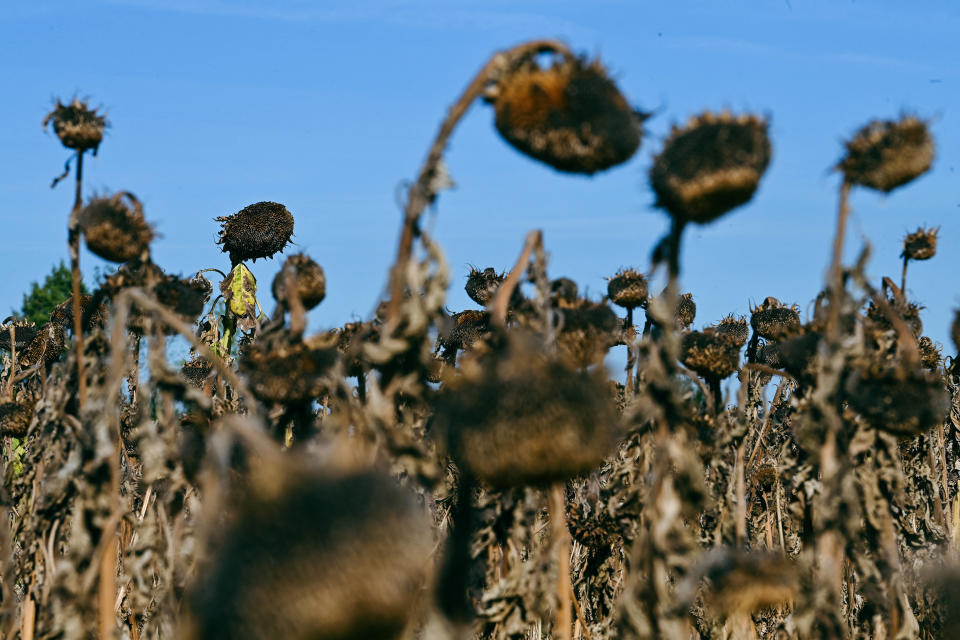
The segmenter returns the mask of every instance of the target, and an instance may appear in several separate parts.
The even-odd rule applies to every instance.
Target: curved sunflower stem
[[[510,61],[537,53],[551,53],[570,54],[570,49],[560,42],[555,40],[533,40],[519,45],[505,52],[497,52],[477,73],[451,108],[443,121],[414,184],[410,186],[404,212],[404,220],[396,259],[391,271],[391,292],[387,312],[387,324],[392,326],[396,323],[403,292],[403,274],[412,252],[414,238],[419,234],[418,223],[423,211],[435,201],[440,187],[438,178],[442,177],[442,158],[453,132],[472,104],[482,93],[494,71]]]

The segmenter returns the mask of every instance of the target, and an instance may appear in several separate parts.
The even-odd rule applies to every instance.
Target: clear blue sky
[[[597,297],[605,291],[605,278],[621,266],[647,267],[651,248],[666,229],[665,215],[653,210],[646,172],[670,125],[706,108],[760,111],[772,115],[773,162],[754,201],[710,226],[691,229],[685,240],[683,285],[698,302],[697,327],[773,295],[808,309],[825,272],[834,225],[837,176],[828,170],[841,154],[841,141],[872,117],[895,117],[904,109],[932,119],[939,152],[932,173],[887,197],[856,191],[847,256],[866,239],[874,246],[871,274],[898,276],[901,236],[921,224],[941,226],[941,250],[935,260],[912,265],[909,289],[926,307],[926,333],[946,343],[951,310],[960,303],[960,173],[960,13],[955,0],[788,0],[702,2],[460,0],[343,2],[336,0],[5,0],[0,19],[0,215],[3,231],[0,307],[18,307],[23,290],[66,254],[65,224],[72,197],[69,184],[49,190],[68,153],[39,126],[54,97],[89,96],[107,109],[112,126],[97,158],[87,163],[85,191],[126,189],[138,194],[161,236],[154,244],[155,260],[172,273],[229,265],[214,243],[219,225],[212,220],[261,199],[284,202],[296,217],[296,244],[325,266],[329,297],[310,318],[313,330],[368,316],[381,291],[399,232],[398,184],[414,176],[444,111],[493,50],[533,37],[559,37],[607,62],[631,102],[656,113],[639,153],[626,165],[590,179],[559,174],[516,153],[494,133],[490,108],[476,104],[454,137],[447,160],[458,188],[443,194],[429,225],[446,250],[455,278],[448,304],[455,309],[471,306],[461,287],[469,264],[506,268],[513,262],[527,230],[543,228],[554,276],[571,276]],[[266,290],[279,263],[258,261],[253,270]],[[104,264],[84,252],[85,269]]]

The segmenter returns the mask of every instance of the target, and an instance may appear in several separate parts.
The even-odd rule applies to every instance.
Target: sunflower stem
[[[80,300],[81,284],[81,275],[79,263],[79,215],[82,204],[82,192],[83,150],[77,150],[75,198],[73,209],[69,219],[68,234],[68,240],[72,271],[72,296],[74,339],[76,352],[78,387],[77,403],[79,412],[83,410],[86,397],[86,382],[84,373],[82,317]]]

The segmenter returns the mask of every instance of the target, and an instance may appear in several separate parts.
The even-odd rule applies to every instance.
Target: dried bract
[[[934,156],[934,143],[926,122],[912,116],[905,115],[898,121],[887,121],[874,120],[858,131],[846,145],[847,154],[836,166],[843,173],[847,182],[887,193],[900,186],[907,184],[930,169]]]
[[[692,293],[685,293],[680,296],[675,315],[675,319],[679,328],[688,328],[694,321],[696,317],[696,305],[692,297]]]
[[[326,293],[326,283],[324,271],[321,266],[304,253],[290,255],[286,260],[281,270],[275,277],[272,284],[272,292],[275,299],[286,307],[290,305],[286,301],[288,294],[286,290],[286,270],[291,269],[295,278],[297,293],[303,306],[307,310],[313,309],[324,300]]]
[[[349,638],[386,640],[398,637],[415,607],[433,541],[421,509],[409,493],[391,479],[369,471],[334,477],[312,475],[291,479],[279,496],[249,496],[212,543],[217,555],[191,589],[189,602],[196,627],[192,636],[197,639],[268,640],[283,638],[338,640]]]
[[[87,101],[82,101],[75,97],[70,103],[65,105],[58,100],[53,110],[44,117],[43,128],[51,124],[55,133],[65,147],[76,150],[81,152],[92,149],[95,156],[103,137],[104,130],[107,125],[106,118],[89,107]]]
[[[940,364],[942,357],[940,345],[934,343],[931,338],[925,336],[921,336],[918,341],[918,347],[921,363],[923,367],[931,371],[936,371]]]
[[[625,269],[620,271],[608,281],[607,294],[611,301],[618,306],[629,309],[646,306],[649,293],[647,280],[642,274],[632,269]]]
[[[674,127],[661,152],[655,159],[650,172],[651,184],[657,196],[657,206],[664,209],[677,221],[704,223],[712,221],[730,210],[747,202],[752,198],[770,161],[772,151],[767,132],[768,124],[765,120],[750,114],[735,116],[728,113],[715,114],[706,112],[693,118],[682,128]]]
[[[560,171],[589,174],[604,170],[629,160],[639,147],[642,135],[642,124],[646,116],[633,110],[599,61],[589,62],[581,58],[563,57],[548,68],[541,68],[533,58],[525,59],[503,73],[494,92],[495,127],[506,141],[519,151]]]
[[[922,227],[909,234],[904,238],[901,256],[910,260],[920,261],[929,259],[935,256],[937,248],[938,228],[932,228],[926,229]]]
[[[128,192],[120,192],[114,195],[94,197],[79,213],[77,221],[78,226],[84,237],[89,250],[105,260],[121,263],[140,258],[146,259],[150,243],[154,236],[152,228],[145,220],[141,203],[134,195]]]
[[[217,243],[222,245],[222,251],[230,254],[231,261],[234,265],[247,260],[255,261],[260,258],[269,258],[281,251],[290,243],[294,227],[294,219],[291,213],[281,204],[273,202],[258,202],[242,209],[237,213],[227,216],[217,217],[216,220],[223,223]]]

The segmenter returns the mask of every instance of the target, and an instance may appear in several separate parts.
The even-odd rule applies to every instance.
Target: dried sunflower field
[[[497,133],[516,150],[558,172],[593,175],[632,159],[644,141],[646,113],[632,106],[599,60],[582,57],[560,42],[538,39],[493,54],[449,110],[403,198],[399,245],[374,317],[326,329],[307,329],[307,313],[326,298],[326,273],[315,258],[289,250],[296,213],[277,202],[257,202],[219,218],[223,268],[169,274],[150,257],[157,229],[133,192],[82,193],[84,159],[97,154],[108,118],[85,101],[58,102],[43,122],[66,148],[70,160],[53,186],[75,184],[74,207],[64,214],[74,290],[41,327],[13,317],[1,327],[0,432],[3,436],[0,637],[13,639],[160,638],[207,639],[707,639],[960,638],[960,360],[960,313],[953,319],[951,347],[924,336],[922,302],[906,297],[910,263],[937,258],[938,229],[917,227],[903,239],[902,272],[874,281],[866,275],[869,247],[849,265],[842,258],[852,189],[892,192],[929,172],[936,152],[928,122],[917,114],[868,121],[825,163],[838,183],[836,230],[829,272],[809,312],[759,292],[730,291],[731,305],[762,294],[748,317],[698,318],[694,293],[681,289],[684,231],[719,219],[754,198],[773,156],[767,115],[720,110],[699,112],[673,128],[649,166],[649,185],[672,226],[665,238],[637,250],[645,262],[611,271],[605,296],[581,296],[579,284],[552,272],[544,233],[514,239],[518,258],[509,270],[483,266],[455,275],[421,219],[450,183],[443,155],[458,123],[476,101],[490,104]],[[116,266],[89,295],[81,294],[82,246]],[[446,295],[462,275],[475,308],[450,310]],[[276,261],[276,277],[258,284],[248,265],[259,259]],[[166,355],[171,340],[188,340],[191,357],[181,366]]]

